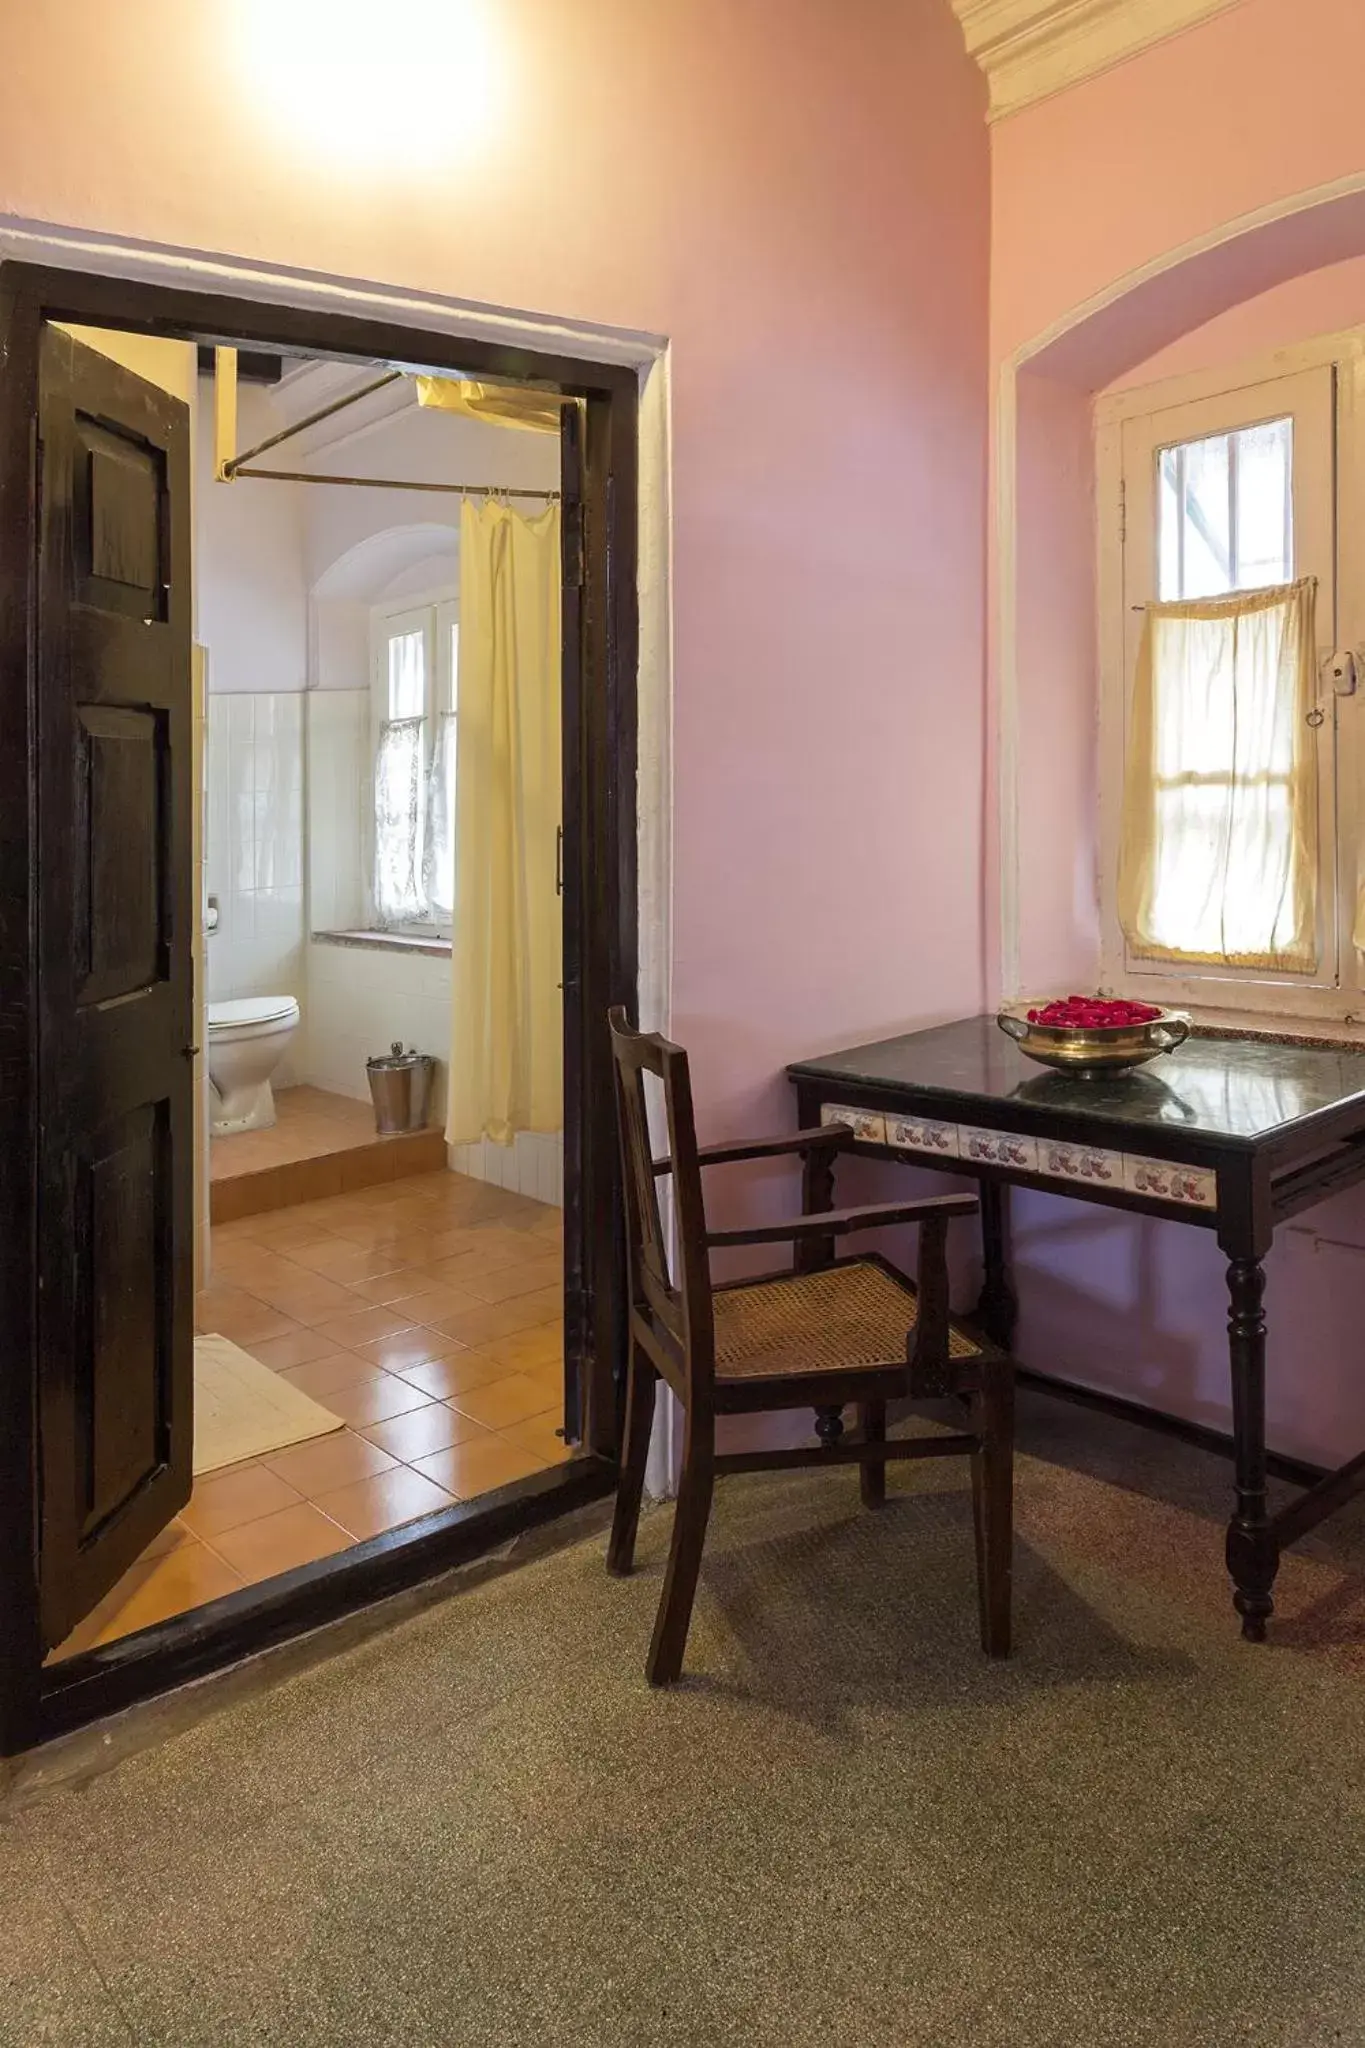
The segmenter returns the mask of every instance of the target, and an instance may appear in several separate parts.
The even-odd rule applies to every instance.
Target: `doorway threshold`
[[[335,1557],[321,1559],[45,1669],[40,1701],[38,1739],[40,1746],[134,1706],[219,1673],[485,1557],[510,1541],[606,1498],[615,1490],[616,1468],[610,1461],[586,1454],[485,1495],[376,1536]]]

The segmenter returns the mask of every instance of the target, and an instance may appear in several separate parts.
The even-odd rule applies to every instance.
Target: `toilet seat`
[[[207,1011],[207,1027],[211,1033],[296,1020],[299,1014],[297,1001],[291,996],[266,996],[231,1000],[209,1004]]]

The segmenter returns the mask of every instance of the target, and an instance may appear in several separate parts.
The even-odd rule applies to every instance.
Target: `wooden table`
[[[988,1335],[1008,1349],[1017,1313],[1007,1249],[1005,1190],[1013,1184],[1178,1222],[1213,1233],[1227,1260],[1229,1346],[1235,1461],[1235,1508],[1227,1531],[1226,1560],[1245,1637],[1263,1641],[1281,1552],[1365,1487],[1365,1452],[1270,1515],[1266,1495],[1264,1261],[1278,1224],[1365,1178],[1365,1053],[1330,1046],[1202,1036],[1143,1068],[1105,1080],[1082,1080],[1040,1068],[983,1015],[792,1065],[801,1127],[840,1120],[854,1127],[859,1152],[973,1177],[980,1183],[985,1279],[977,1314]],[[807,1167],[806,1210],[833,1205],[833,1163],[813,1159]],[[813,1264],[832,1254],[832,1246],[814,1245],[806,1254]]]

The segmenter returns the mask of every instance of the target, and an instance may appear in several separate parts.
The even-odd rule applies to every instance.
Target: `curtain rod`
[[[557,489],[510,487],[501,485],[419,481],[318,473],[286,472],[237,465],[233,468],[233,476],[300,483],[383,489],[394,489],[463,495],[478,495],[509,499],[531,498],[558,502],[562,494]]]
[[[224,479],[228,480],[244,472],[243,466],[261,454],[395,382],[400,380],[404,373],[395,369],[355,391],[324,406],[223,463],[222,470]]]

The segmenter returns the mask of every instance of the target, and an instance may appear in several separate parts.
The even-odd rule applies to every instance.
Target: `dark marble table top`
[[[993,1106],[1015,1106],[1068,1117],[1081,1116],[1134,1131],[1161,1129],[1239,1147],[1260,1144],[1287,1129],[1356,1105],[1365,1128],[1365,1051],[1237,1038],[1193,1037],[1175,1052],[1108,1079],[1083,1079],[1047,1070],[1025,1056],[989,1014],[794,1063],[788,1070],[793,1079],[912,1094],[921,1113],[934,1114],[931,1097],[942,1095],[944,1116],[962,1115],[968,1103],[988,1123]]]

